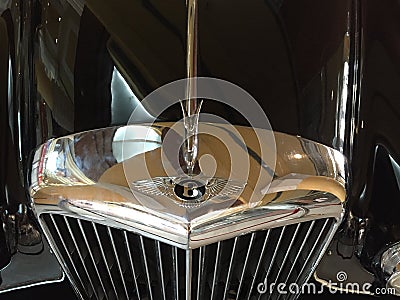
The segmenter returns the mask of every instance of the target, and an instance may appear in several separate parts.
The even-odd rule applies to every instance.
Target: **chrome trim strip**
[[[295,201],[285,204],[272,204],[237,213],[223,218],[223,215],[212,221],[195,226],[189,229],[185,229],[186,225],[181,226],[158,217],[153,220],[151,214],[137,210],[131,207],[122,206],[118,203],[92,203],[88,201],[66,202],[60,201],[60,207],[52,205],[45,205],[35,206],[37,215],[49,213],[65,215],[116,228],[122,229],[184,249],[193,249],[244,234],[251,232],[278,227],[316,219],[333,217],[340,221],[342,217],[343,209],[342,204],[333,196],[329,194],[311,192],[300,204]],[[122,212],[127,218],[121,219],[114,214]],[[315,202],[322,197],[327,198],[326,202],[322,203]],[[163,227],[164,231],[154,226],[157,220],[159,227]],[[84,210],[76,205],[85,206]],[[146,225],[143,221],[152,221]],[[99,210],[97,204],[102,207]]]

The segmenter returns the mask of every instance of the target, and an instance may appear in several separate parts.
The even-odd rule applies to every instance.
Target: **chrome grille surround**
[[[33,165],[31,193],[36,214],[52,248],[77,292],[84,299],[220,299],[295,298],[295,294],[277,295],[276,289],[262,295],[256,292],[262,278],[267,278],[267,284],[276,280],[300,283],[305,282],[310,277],[342,219],[346,177],[345,170],[345,159],[339,152],[317,143],[297,137],[276,133],[277,147],[285,172],[277,172],[265,200],[252,207],[243,202],[221,212],[211,212],[188,221],[178,216],[149,210],[136,200],[127,186],[102,180],[96,174],[97,164],[88,169],[77,163],[76,145],[83,141],[93,141],[93,136],[111,137],[100,142],[104,145],[115,143],[115,133],[119,128],[102,129],[51,140],[37,150]],[[110,158],[103,153],[103,158],[110,169],[117,163],[110,164]],[[299,154],[294,164],[288,157],[294,153]],[[56,169],[48,163],[49,157],[56,160]],[[299,167],[304,160],[311,168]],[[293,253],[285,248],[302,249]],[[124,255],[119,255],[120,249],[126,249]],[[140,270],[135,267],[138,261],[141,265]],[[103,173],[105,164],[100,163]]]

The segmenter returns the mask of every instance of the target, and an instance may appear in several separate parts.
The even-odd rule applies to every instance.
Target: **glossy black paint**
[[[373,261],[382,249],[400,239],[399,198],[399,180],[396,163],[400,161],[400,45],[399,40],[400,4],[396,1],[353,0],[331,1],[303,0],[255,0],[250,3],[242,0],[220,1],[199,1],[199,76],[217,77],[233,82],[250,92],[267,114],[274,130],[299,135],[341,150],[348,157],[352,177],[347,205],[348,218],[336,238],[347,246],[340,256],[356,255],[367,269],[375,272]],[[50,138],[90,129],[126,123],[132,111],[147,94],[164,84],[185,77],[186,25],[185,1],[88,0],[85,5],[79,1],[51,0],[0,0],[0,202],[4,210],[15,213],[20,203],[28,204],[29,168],[30,156],[36,147]],[[211,101],[205,101],[203,111],[217,114],[235,124],[247,124],[238,113]],[[180,107],[173,107],[160,117],[166,121],[181,118]]]
[[[350,104],[347,99],[351,94],[349,79],[351,70],[344,65],[350,61],[351,18],[352,8],[350,0],[324,5],[307,1],[285,1],[279,2],[255,1],[251,6],[242,1],[200,1],[199,14],[199,76],[207,76],[225,79],[237,84],[249,91],[264,108],[275,130],[300,135],[343,150],[345,142],[343,132],[348,131],[346,120]],[[186,14],[184,1],[171,1],[167,6],[160,1],[90,1],[79,14],[67,3],[63,5],[51,2],[38,2],[32,16],[39,23],[33,25],[33,82],[32,95],[40,105],[36,107],[38,143],[52,136],[115,124],[112,116],[116,106],[125,105],[113,96],[112,85],[114,67],[122,75],[139,101],[163,84],[185,77]],[[203,107],[204,111],[216,112],[234,123],[245,123],[240,116],[209,101]],[[180,108],[176,107],[164,115],[165,119],[181,118]],[[314,4],[316,13],[307,14],[307,18],[302,18],[310,4]],[[134,104],[123,107],[132,112]],[[125,123],[128,119],[120,119],[117,123]],[[301,42],[304,37],[308,43]]]
[[[399,239],[400,235],[400,220],[397,213],[399,208],[399,179],[396,165],[400,160],[400,130],[399,126],[400,118],[400,97],[399,74],[400,60],[398,34],[398,27],[400,20],[400,4],[396,1],[388,1],[383,5],[378,5],[373,1],[360,1],[360,22],[359,26],[360,57],[359,62],[360,70],[358,94],[355,100],[355,113],[354,148],[351,154],[351,160],[353,180],[350,192],[349,205],[356,216],[369,219],[375,224],[373,226],[381,228],[380,233],[373,235],[381,241],[380,245],[388,244]]]

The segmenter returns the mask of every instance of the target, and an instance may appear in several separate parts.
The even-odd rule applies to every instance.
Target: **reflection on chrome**
[[[274,132],[277,146],[277,161],[272,183],[268,189],[261,190],[262,198],[256,205],[249,205],[249,200],[253,194],[258,175],[266,168],[257,156],[258,151],[253,140],[254,136],[253,129],[239,126],[235,126],[249,148],[250,169],[248,178],[245,184],[224,182],[230,167],[224,160],[228,159],[218,147],[215,143],[211,149],[203,148],[200,156],[211,153],[217,160],[217,167],[212,178],[208,177],[206,185],[210,185],[204,193],[213,204],[192,210],[176,204],[183,199],[177,196],[178,191],[163,170],[159,160],[163,133],[170,128],[170,124],[159,123],[151,125],[134,125],[89,131],[51,140],[37,150],[33,164],[31,192],[37,213],[50,212],[72,215],[122,227],[183,248],[194,248],[244,233],[313,219],[333,217],[340,221],[343,212],[342,203],[346,198],[345,185],[345,159],[339,152],[320,144],[298,137]],[[151,175],[154,180],[149,186],[139,164],[135,170],[136,180],[128,183],[123,168],[124,160],[133,162],[144,157],[148,160]],[[123,154],[120,146],[122,133],[128,133],[132,152]],[[211,142],[212,137],[199,135],[206,145]],[[129,186],[135,181],[138,193],[132,193]],[[234,200],[230,206],[226,207],[221,199]],[[160,195],[167,196],[163,201],[156,201]],[[221,187],[229,192],[220,194]]]
[[[112,97],[111,108],[111,123],[114,125],[124,123],[128,120],[133,110],[137,110],[136,115],[136,122],[147,122],[148,120],[153,118],[149,113],[144,107],[129,85],[125,79],[115,66],[112,73],[111,88],[111,93]]]
[[[231,198],[238,198],[244,187],[241,183],[219,178],[208,178],[206,177],[193,179],[183,178],[158,177],[150,179],[140,180],[133,182],[132,187],[136,190],[151,197],[157,197],[162,196],[167,197],[177,202],[181,206],[188,208],[198,207],[205,201],[213,200],[214,201],[225,201]]]
[[[274,132],[276,145],[259,145],[257,136],[266,130],[223,124],[201,123],[199,128],[214,129],[217,136],[206,134],[211,130],[201,130],[198,139],[203,143],[191,177],[170,176],[165,169],[166,165],[179,175],[185,164],[180,147],[183,137],[171,123],[155,123],[151,125],[132,125],[89,131],[51,140],[37,150],[33,163],[31,192],[35,211],[52,248],[77,292],[84,298],[96,289],[88,287],[79,278],[102,278],[107,275],[91,272],[82,257],[83,246],[75,241],[82,236],[98,241],[86,251],[101,252],[106,263],[106,255],[119,266],[119,279],[110,276],[111,284],[116,285],[119,280],[140,280],[141,288],[136,287],[135,293],[147,299],[153,299],[153,289],[166,289],[163,279],[152,285],[153,276],[164,279],[163,270],[173,272],[167,281],[191,300],[194,293],[201,295],[208,282],[202,273],[205,265],[213,266],[212,292],[216,283],[218,270],[226,267],[230,275],[232,269],[242,268],[238,287],[230,284],[229,275],[225,285],[225,295],[232,293],[236,296],[241,290],[247,265],[255,265],[263,256],[250,255],[251,251],[274,250],[268,268],[278,267],[289,279],[291,271],[287,272],[274,261],[278,252],[298,251],[292,266],[299,264],[303,267],[295,279],[295,283],[304,283],[312,274],[342,220],[346,178],[344,157],[337,151],[320,144],[299,137]],[[131,261],[132,275],[122,272],[120,260]],[[271,158],[261,155],[261,149],[270,156],[274,154],[271,148],[276,150],[276,166],[271,165]],[[233,163],[237,163],[240,171],[232,176]],[[142,270],[135,270],[134,263],[144,262]],[[123,247],[127,248],[126,257],[119,256]],[[245,257],[243,268],[237,250]],[[264,280],[276,280],[267,272]],[[154,268],[154,256],[161,267]],[[253,283],[247,294],[254,294]],[[71,255],[77,252],[81,261]],[[223,142],[218,143],[217,137],[223,137]],[[234,151],[239,159],[230,156]],[[178,152],[178,157],[168,154]],[[228,250],[231,257],[223,255]],[[263,189],[263,177],[267,179]],[[252,201],[255,194],[258,201]],[[171,260],[165,257],[172,254]]]
[[[400,243],[397,243],[385,251],[382,255],[380,264],[382,269],[383,275],[387,283],[387,288],[394,288],[396,295],[400,296]]]
[[[157,149],[157,148],[161,147],[161,137],[156,130],[152,128],[148,128],[144,126],[137,125],[130,125],[132,126],[121,127],[116,130],[112,142],[112,151],[115,158],[118,163],[120,163],[140,154]],[[127,143],[125,142],[129,143],[129,147],[123,148],[123,143]]]

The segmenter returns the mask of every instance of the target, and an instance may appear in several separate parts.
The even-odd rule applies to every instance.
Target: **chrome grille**
[[[285,299],[296,298],[294,294],[280,294],[273,288],[261,295],[256,288],[261,283],[286,283],[287,288],[292,282],[300,285],[306,281],[314,268],[336,221],[334,218],[316,220],[250,233],[192,250],[185,250],[129,232],[88,221],[58,214],[42,214],[41,217],[50,240],[64,266],[66,272],[84,299],[241,299]]]

